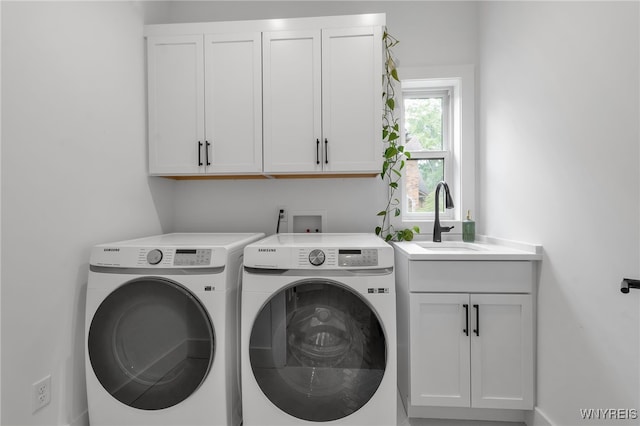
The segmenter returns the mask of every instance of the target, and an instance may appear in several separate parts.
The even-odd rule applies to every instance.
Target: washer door
[[[88,351],[91,365],[100,383],[114,398],[131,407],[147,410],[164,409],[177,404],[189,397],[204,381],[213,362],[215,341],[212,323],[205,309],[193,294],[175,282],[163,278],[147,277],[129,281],[110,294],[99,306],[91,322],[88,337]]]
[[[264,306],[257,317],[252,328],[249,351],[250,361],[254,376],[259,386],[268,399],[281,410],[299,419],[320,422],[336,420],[350,415],[366,404],[376,392],[384,375],[386,364],[386,340],[379,318],[362,297],[337,282],[313,280],[300,282],[274,295]]]

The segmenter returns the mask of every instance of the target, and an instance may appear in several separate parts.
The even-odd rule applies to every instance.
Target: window
[[[444,208],[444,191],[440,191],[440,220],[455,225],[468,210],[475,210],[474,107],[474,74],[472,66],[399,69],[402,98],[400,120],[402,128],[403,145],[411,155],[404,170],[402,188],[402,216],[403,226],[423,226],[422,233],[429,233],[431,229],[425,228],[425,222],[432,222],[435,215],[435,191],[437,183],[443,180],[448,183],[455,206],[452,210]],[[460,225],[451,232],[461,232]]]
[[[403,109],[404,141],[405,149],[411,153],[411,159],[407,162],[405,174],[404,209],[407,213],[427,214],[435,212],[435,186],[442,180],[451,181],[450,153],[451,117],[450,108],[451,88],[431,90],[403,90]],[[444,214],[444,204],[440,203],[442,213]]]

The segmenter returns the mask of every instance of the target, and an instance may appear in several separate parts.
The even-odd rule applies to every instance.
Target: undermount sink
[[[434,251],[461,252],[485,251],[488,249],[476,244],[472,243],[460,242],[415,242],[415,244],[427,250]]]

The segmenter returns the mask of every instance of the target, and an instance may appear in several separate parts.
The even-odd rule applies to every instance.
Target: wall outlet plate
[[[50,403],[51,399],[51,375],[48,375],[32,385],[32,401],[33,413],[34,413]]]

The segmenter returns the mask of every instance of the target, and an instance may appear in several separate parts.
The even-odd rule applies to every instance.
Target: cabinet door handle
[[[465,310],[465,327],[463,330],[463,331],[467,337],[469,335],[468,331],[469,323],[469,305],[467,304],[463,304],[463,306]]]
[[[209,150],[212,144],[207,141],[205,141],[206,145],[205,151],[206,165],[210,167],[211,163],[209,157]]]
[[[326,137],[324,141],[325,145],[325,164],[328,164],[328,141]]]
[[[478,304],[474,304],[473,307],[476,311],[476,328],[472,331],[477,335],[475,336],[479,336],[479,306]]]
[[[316,139],[316,164],[318,165],[320,164],[319,155],[320,143],[319,139]]]
[[[201,166],[203,165],[202,161],[201,156],[202,147],[203,145],[201,141],[198,141],[198,165]]]

